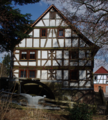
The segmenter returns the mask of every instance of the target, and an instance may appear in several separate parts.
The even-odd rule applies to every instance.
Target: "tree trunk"
[[[13,70],[12,72],[13,68],[13,51],[11,51],[11,56],[10,69],[10,74],[9,78],[13,78]]]

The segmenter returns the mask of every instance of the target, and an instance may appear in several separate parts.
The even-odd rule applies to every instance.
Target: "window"
[[[25,77],[23,78],[27,77],[27,71],[25,70],[20,70],[20,76],[18,77]]]
[[[30,51],[30,54],[29,59],[35,59],[35,55],[36,57],[35,52]]]
[[[36,71],[34,70],[29,70],[29,77],[32,78],[36,78]]]
[[[58,32],[58,37],[64,37],[64,29],[59,29]]]
[[[27,59],[27,51],[21,51],[21,54],[20,59]]]
[[[70,59],[78,59],[79,58],[78,51],[70,51],[69,53]]]
[[[98,86],[98,90],[102,89],[101,88],[101,86]]]
[[[35,60],[36,58],[36,50],[24,50],[26,51],[21,51],[20,54],[20,59],[23,60]]]
[[[70,70],[70,79],[71,81],[75,81],[79,79],[79,71],[77,70]]]
[[[50,12],[50,19],[55,19],[55,14],[56,16],[55,12]]]
[[[47,29],[41,29],[41,37],[46,37],[47,35]]]

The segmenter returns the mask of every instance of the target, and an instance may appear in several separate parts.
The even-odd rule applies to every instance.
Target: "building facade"
[[[97,92],[99,91],[100,87],[102,88],[104,93],[107,93],[108,91],[108,70],[106,70],[103,66],[99,68],[94,74],[94,91]]]
[[[98,50],[100,48],[94,44],[90,41],[74,26],[72,24],[54,5],[51,5],[32,25],[33,29],[34,30],[29,33],[30,37],[28,38],[24,38],[15,48],[14,54],[13,73],[15,77],[20,78],[30,78],[36,80],[40,80],[40,82],[58,82],[62,84],[63,88],[93,88],[93,76],[94,56]]]

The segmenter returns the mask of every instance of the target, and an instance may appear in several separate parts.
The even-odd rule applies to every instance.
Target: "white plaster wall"
[[[56,18],[60,18],[60,17],[56,12]]]
[[[58,79],[62,79],[62,71],[61,70],[57,70],[56,73],[56,78]]]
[[[15,50],[15,53],[19,53],[19,50]]]
[[[40,60],[38,60],[38,66],[42,65],[40,64]]]
[[[14,66],[18,66],[17,65],[19,66],[18,62],[14,62]]]
[[[68,60],[64,60],[64,66],[68,66],[69,64]]]
[[[65,47],[71,47],[71,39],[65,39]]]
[[[53,29],[53,37],[56,37],[57,29]]]
[[[91,82],[89,81],[88,81],[85,86],[91,86]]]
[[[53,66],[60,66],[58,64],[54,59],[53,62]]]
[[[78,86],[78,83],[70,83],[70,86]]]
[[[65,29],[65,37],[71,37],[71,29]]]
[[[60,47],[64,47],[64,39],[58,39]]]
[[[65,80],[69,79],[68,78],[68,70],[64,70],[63,73],[64,73],[63,78]]]
[[[14,72],[19,72],[19,70],[15,70]]]
[[[36,62],[29,62],[29,66],[36,66]]]
[[[34,39],[34,42],[33,47],[39,47],[39,39]]]
[[[78,66],[78,62],[70,62],[70,66]]]
[[[87,66],[91,66],[91,60],[86,60],[88,61],[86,65]]]
[[[33,35],[31,31],[29,34],[31,37]]]
[[[41,39],[41,47],[44,47],[46,39]]]
[[[51,66],[51,60],[48,60],[46,64],[44,65],[47,66]]]
[[[78,47],[78,39],[73,39],[72,42],[72,46],[74,47]]]
[[[61,22],[61,19],[57,20],[56,21],[56,26],[59,26]]]
[[[41,79],[47,79],[47,70],[42,70],[42,74]]]
[[[49,26],[49,20],[43,20],[46,26]]]
[[[79,86],[83,86],[86,81],[79,81]]]
[[[50,20],[50,26],[55,26],[55,20]]]
[[[27,62],[20,62],[21,66],[27,66]]]
[[[49,12],[42,18],[45,19],[49,19]]]
[[[25,39],[23,39],[19,45],[19,47],[25,47]]]
[[[51,39],[48,39],[46,46],[47,47],[51,47]]]
[[[34,37],[39,37],[40,35],[40,30],[38,29],[34,29]]]
[[[41,19],[35,26],[44,26],[44,25]]]
[[[86,70],[79,70],[79,79],[82,79],[80,80],[84,79],[83,80],[86,79]]]
[[[40,70],[37,70],[37,78],[40,78]]]
[[[56,51],[56,58],[62,58],[62,51]]]
[[[81,39],[80,40],[80,47],[84,47],[85,46],[85,42]]]
[[[50,11],[54,11],[53,7]]]
[[[58,47],[57,39],[53,39],[53,47]]]
[[[64,51],[64,58],[67,59],[69,58],[69,51]]]
[[[52,35],[53,29],[48,29],[49,36],[47,37],[52,37]],[[49,34],[49,32],[50,32],[50,33]]]
[[[62,67],[62,60],[57,60],[60,66],[61,65]]]
[[[45,64],[46,60],[42,60],[42,66]]]
[[[18,79],[19,75],[19,74],[14,73],[15,77],[17,77]]]
[[[87,60],[79,60],[79,66],[84,66],[86,61]]]
[[[17,59],[18,61],[19,59],[19,54],[15,54],[15,56]]]
[[[27,38],[27,47],[32,47],[32,39]]]
[[[64,20],[61,25],[62,26],[68,26]]]
[[[79,58],[85,58],[85,51],[83,50],[79,50]]]
[[[48,58],[47,55],[47,51],[42,51],[42,59],[47,59]]]
[[[38,51],[38,59],[40,59],[41,53],[41,51]]]

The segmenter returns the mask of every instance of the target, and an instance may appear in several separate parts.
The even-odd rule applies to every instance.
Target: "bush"
[[[87,106],[89,105],[83,104],[75,104],[74,103],[73,108],[69,108],[68,110],[69,112],[69,116],[70,120],[92,120],[92,115],[93,113],[91,109],[89,109],[91,108]]]

